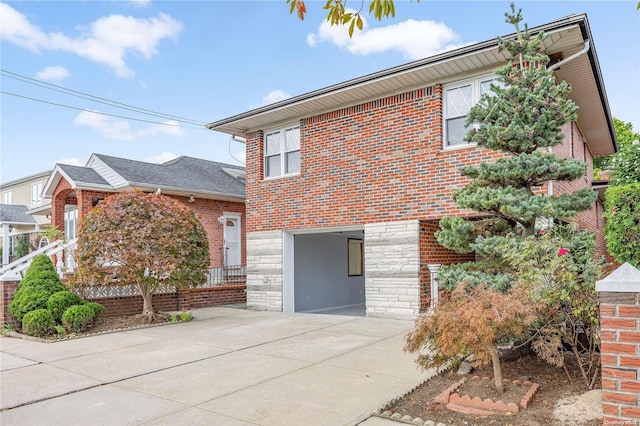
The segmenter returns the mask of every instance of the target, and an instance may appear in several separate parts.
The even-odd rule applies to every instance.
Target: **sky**
[[[83,166],[93,153],[159,163],[184,155],[232,164],[241,164],[245,147],[221,133],[206,130],[202,125],[277,101],[465,45],[488,40],[513,32],[513,27],[503,21],[510,2],[496,1],[396,1],[396,17],[379,22],[365,14],[365,29],[349,40],[346,28],[330,27],[325,21],[324,1],[307,1],[307,15],[303,22],[290,13],[285,1],[12,1],[0,3],[0,160],[0,182],[4,183],[54,168],[56,162]],[[613,117],[632,123],[635,131],[640,131],[640,11],[636,11],[637,0],[629,1],[522,1],[515,4],[523,10],[524,20],[531,28],[571,14],[587,13]],[[347,6],[359,7],[360,1],[348,0]]]

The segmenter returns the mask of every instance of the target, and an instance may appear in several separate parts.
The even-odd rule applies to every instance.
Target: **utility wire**
[[[46,104],[77,110],[108,116],[130,120],[138,121],[148,123],[173,127],[196,129],[201,130],[208,131],[210,130],[203,126],[202,127],[182,126],[179,124],[175,124],[163,122],[159,122],[148,120],[136,118],[129,117],[101,112],[62,104],[52,102],[17,94],[4,91],[0,90],[0,94],[8,95]]]
[[[188,124],[203,126],[208,123],[191,119],[172,115],[146,109],[100,97],[60,86],[31,78],[20,74],[5,70],[0,68],[0,72],[3,76],[51,90],[89,100],[95,102],[112,106],[119,108],[128,110],[143,114],[169,119]]]

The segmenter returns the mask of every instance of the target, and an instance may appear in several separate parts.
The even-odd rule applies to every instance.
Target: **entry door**
[[[232,266],[241,265],[241,224],[240,217],[235,215],[225,214],[224,236],[225,258],[225,266]]]
[[[65,205],[64,223],[64,227],[65,239],[68,241],[73,239],[77,237],[77,228],[78,210],[77,205]]]

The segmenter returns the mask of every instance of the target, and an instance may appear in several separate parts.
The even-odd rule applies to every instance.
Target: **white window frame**
[[[448,150],[460,149],[474,147],[478,144],[474,143],[464,142],[451,145],[448,144],[447,125],[447,120],[466,117],[468,110],[462,115],[457,115],[447,116],[448,108],[448,101],[447,92],[453,89],[460,88],[464,86],[471,86],[471,101],[470,108],[477,104],[479,102],[481,95],[481,84],[487,82],[496,82],[497,76],[494,73],[486,74],[463,80],[443,85],[443,112],[442,116],[443,132],[443,149]]]
[[[301,126],[298,122],[284,126],[264,131],[263,144],[263,163],[264,171],[263,175],[265,180],[281,178],[282,177],[300,175],[300,164],[297,171],[291,172],[287,172],[287,155],[297,152],[300,156],[301,134]],[[280,146],[280,151],[277,153],[271,153],[267,155],[267,137],[276,133],[280,133],[281,137]],[[297,149],[289,150],[286,149],[286,131],[297,129],[299,133],[299,144]],[[280,157],[280,170],[278,174],[268,175],[268,159],[273,157]]]
[[[31,185],[31,202],[32,206],[38,206],[42,205],[42,189],[43,185],[42,182],[36,182]]]
[[[12,190],[7,190],[2,192],[2,204],[12,204]]]

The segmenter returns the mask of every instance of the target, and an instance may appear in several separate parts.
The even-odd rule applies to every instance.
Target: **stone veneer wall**
[[[246,239],[247,275],[247,308],[256,310],[283,311],[283,242],[282,231],[268,231],[266,232],[255,232],[247,233]]]
[[[419,277],[420,261],[419,238],[419,220],[410,221],[369,224],[364,225],[364,258],[366,315],[372,317],[396,318],[401,319],[415,319],[420,309],[420,281]]]

